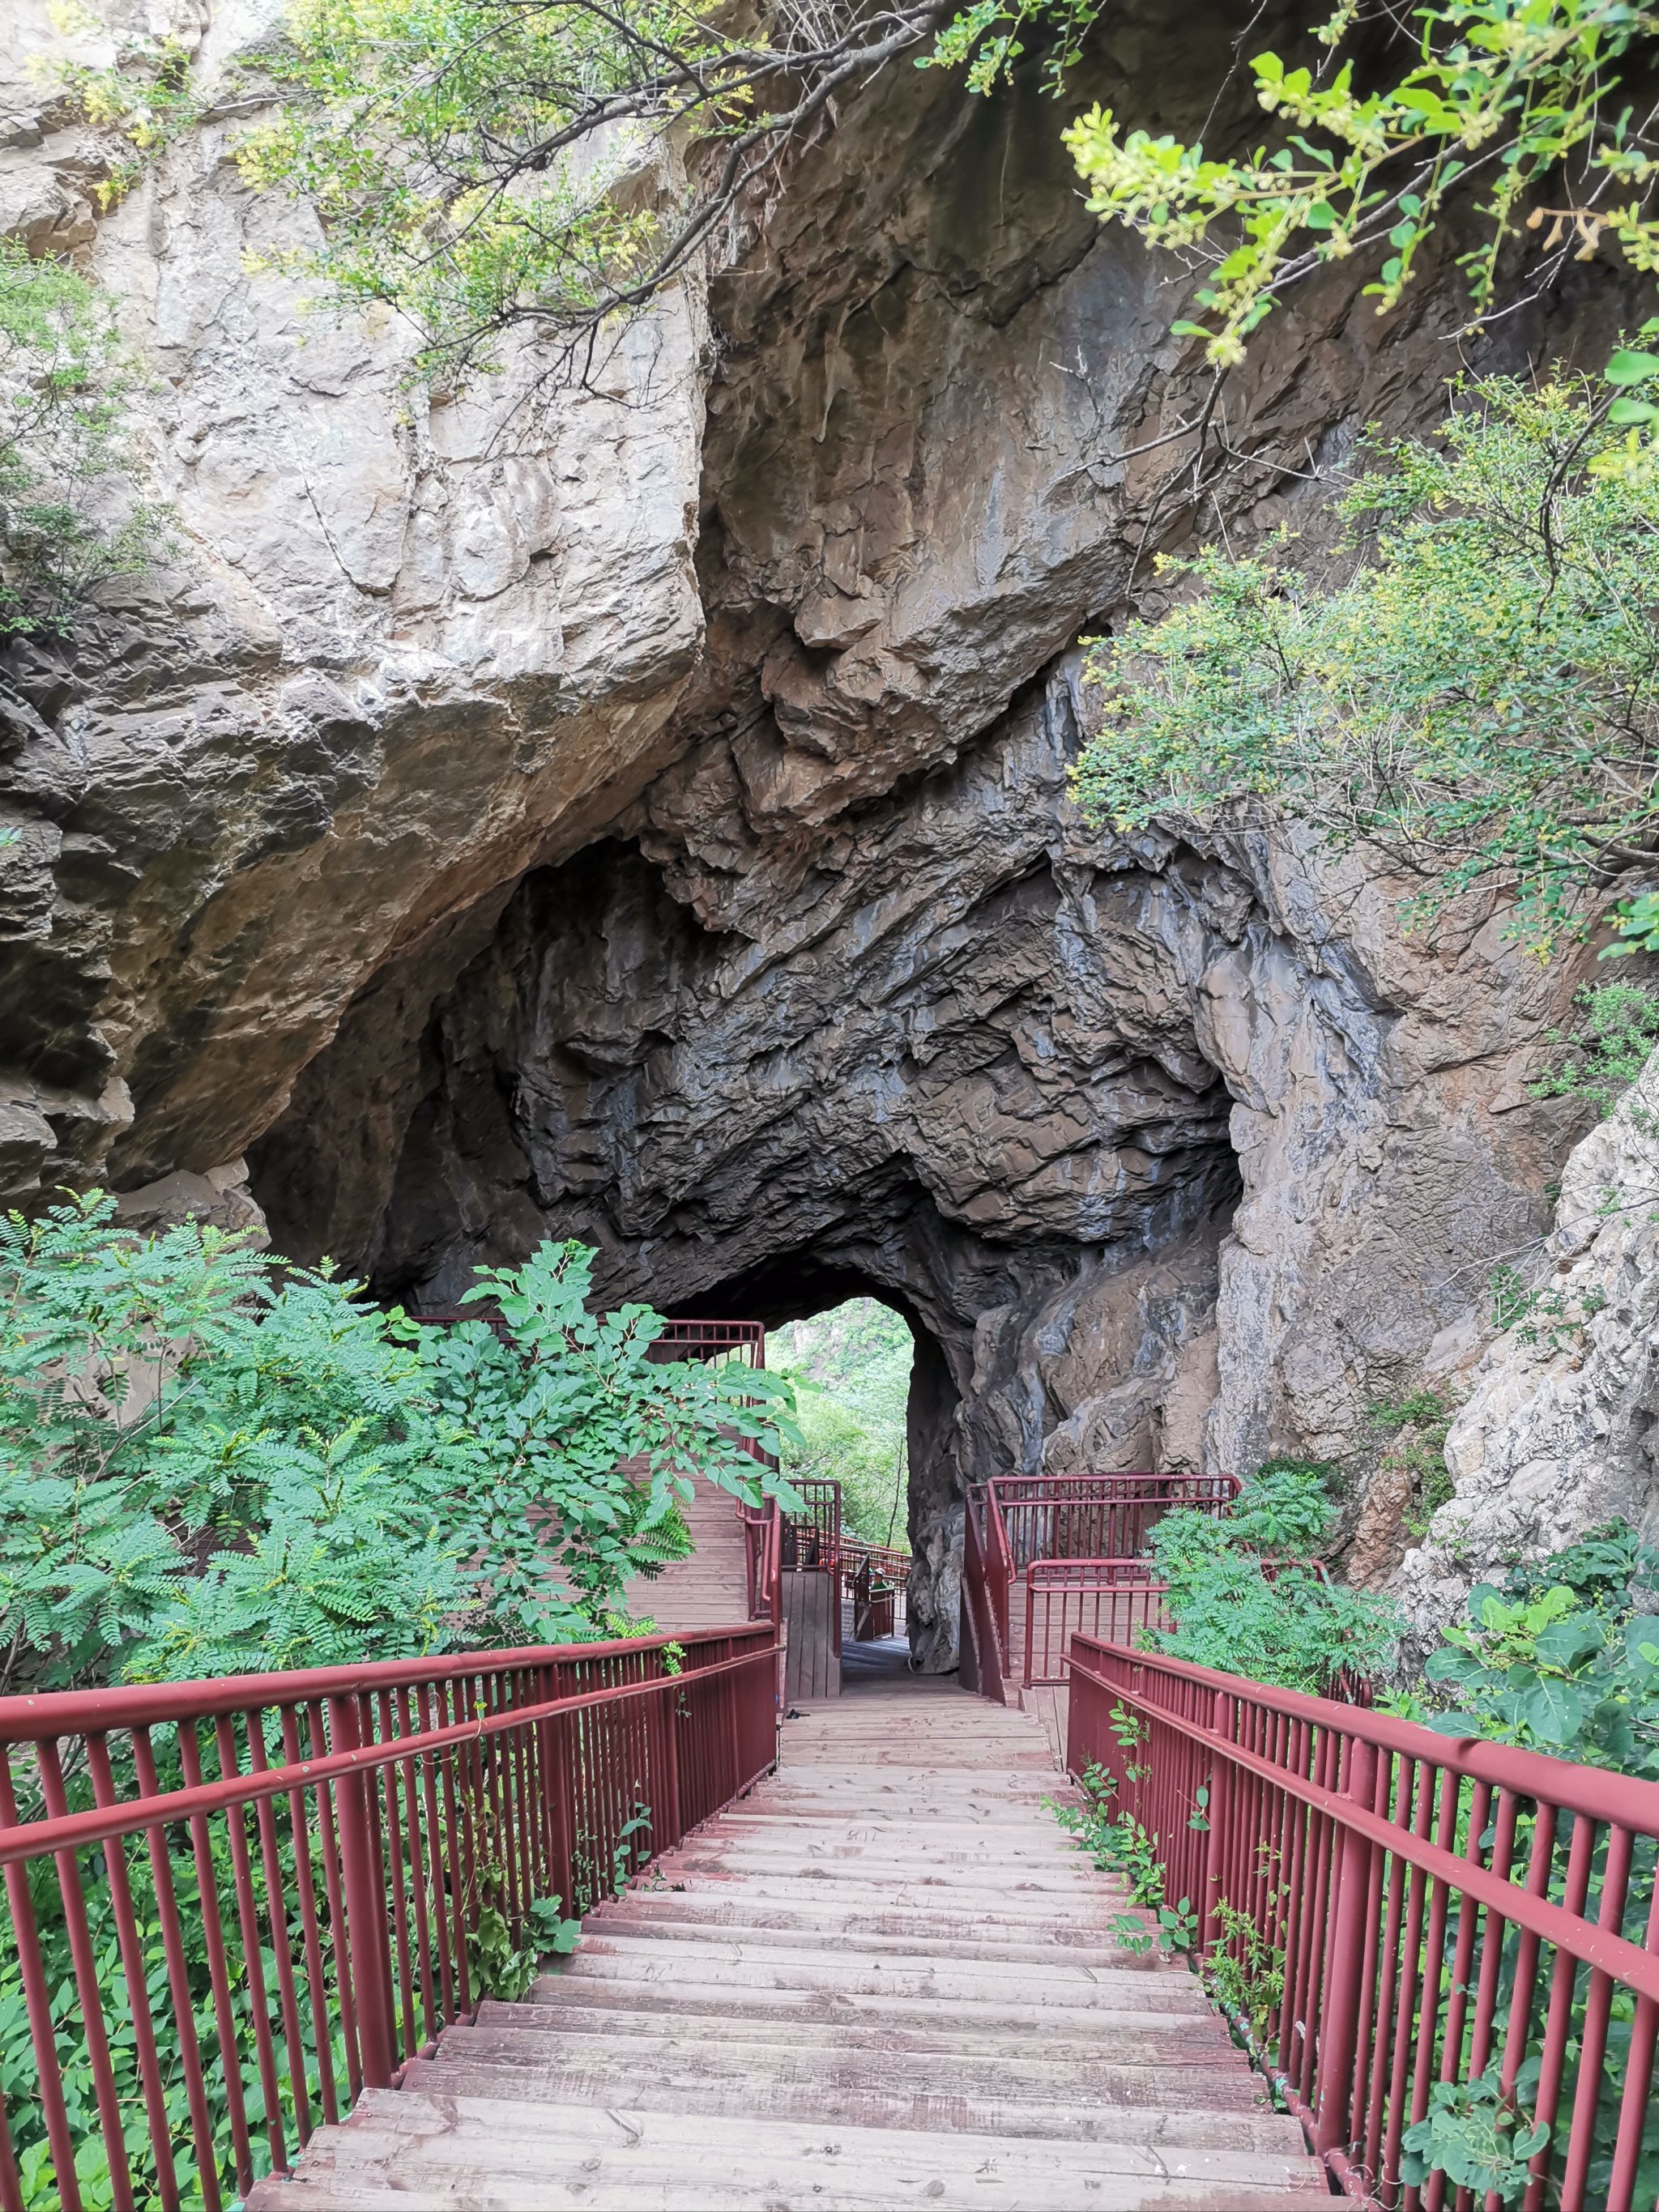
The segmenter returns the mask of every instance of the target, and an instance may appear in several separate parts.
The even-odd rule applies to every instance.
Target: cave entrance
[[[769,1333],[768,1364],[795,1383],[801,1443],[787,1444],[782,1464],[788,1475],[836,1480],[842,1486],[843,1529],[849,1537],[880,1548],[905,1544],[908,1520],[908,1404],[914,1361],[911,1327],[900,1313],[872,1297],[857,1297]]]
[[[915,1352],[911,1325],[898,1311],[871,1296],[857,1296],[778,1328],[769,1336],[768,1364],[795,1385],[799,1439],[785,1439],[782,1471],[809,1503],[833,1483],[840,1503],[839,1644],[842,1687],[896,1676],[908,1668],[907,1601],[910,1550],[908,1414]]]

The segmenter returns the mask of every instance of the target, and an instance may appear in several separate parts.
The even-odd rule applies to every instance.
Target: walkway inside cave
[[[339,2212],[391,2203],[495,2212],[884,2212],[913,2202],[935,2212],[1119,2212],[1168,2205],[1286,2212],[1326,2197],[1322,2173],[1184,1966],[1124,1950],[1115,1929],[1127,1894],[1070,1845],[1045,1803],[1060,1788],[1040,1723],[933,1678],[897,1672],[894,1653],[873,1646],[842,1695],[784,1720],[778,1768],[586,1917],[580,1948],[519,2004],[489,2002],[405,2069],[400,2088],[365,2092],[349,2120],[315,2136],[292,2179],[259,2184],[247,2212]]]

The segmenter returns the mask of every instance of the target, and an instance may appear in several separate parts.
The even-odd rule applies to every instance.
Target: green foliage
[[[1094,655],[1092,673],[1106,691],[1103,726],[1078,762],[1074,787],[1088,818],[1134,831],[1170,811],[1237,825],[1278,815],[1309,823],[1337,846],[1369,839],[1395,866],[1424,879],[1407,918],[1431,918],[1459,892],[1478,886],[1516,899],[1509,926],[1540,953],[1595,914],[1587,893],[1644,860],[1659,833],[1654,784],[1659,722],[1659,487],[1595,472],[1613,441],[1582,380],[1557,381],[1536,391],[1492,378],[1467,391],[1437,444],[1405,440],[1368,448],[1372,466],[1338,503],[1356,545],[1369,532],[1369,558],[1351,572],[1315,577],[1295,566],[1287,546],[1237,561],[1214,548],[1165,572],[1188,579],[1189,597],[1159,621],[1138,620]]]
[[[319,216],[325,237],[316,251],[278,258],[280,266],[319,276],[337,301],[386,303],[410,317],[425,337],[420,367],[446,380],[496,365],[501,334],[517,326],[568,342],[594,337],[611,317],[646,304],[681,273],[747,185],[773,166],[784,140],[820,114],[839,85],[904,50],[933,19],[927,8],[833,22],[806,11],[772,18],[768,26],[672,0],[579,0],[555,9],[516,7],[511,0],[297,0],[289,16],[289,43],[268,63],[283,103],[280,117],[244,140],[238,158],[250,184],[300,194]]]
[[[1455,1409],[1435,1390],[1425,1386],[1394,1399],[1385,1397],[1373,1401],[1369,1409],[1371,1426],[1392,1438],[1380,1458],[1378,1473],[1404,1472],[1409,1485],[1409,1497],[1402,1516],[1402,1525],[1413,1536],[1424,1536],[1433,1516],[1454,1495],[1453,1483],[1445,1462],[1444,1449]]]
[[[1588,1531],[1573,1544],[1537,1562],[1517,1562],[1511,1566],[1500,1586],[1500,1595],[1510,1600],[1529,1600],[1558,1585],[1567,1588],[1581,1605],[1591,1606],[1617,1620],[1627,1619],[1638,1607],[1644,1592],[1659,1589],[1659,1550],[1644,1542],[1628,1522],[1613,1520]]]
[[[1285,1954],[1283,1948],[1267,1942],[1251,1917],[1222,1899],[1216,1905],[1218,1939],[1205,1960],[1204,1978],[1212,1999],[1230,2021],[1242,2023],[1252,2045],[1259,2048],[1266,2034],[1270,2017],[1284,1997]]]
[[[72,61],[34,72],[69,95],[88,121],[125,149],[106,178],[95,188],[101,205],[107,210],[133,188],[146,170],[202,120],[206,106],[194,75],[191,49],[176,37],[140,33],[124,39],[115,66],[102,69]],[[51,10],[55,27],[64,35],[104,33],[106,27],[90,10],[69,0]]]
[[[1583,1342],[1589,1323],[1608,1303],[1605,1293],[1594,1286],[1581,1291],[1559,1289],[1548,1284],[1528,1285],[1520,1271],[1507,1262],[1492,1268],[1488,1278],[1492,1326],[1501,1331],[1515,1328],[1519,1342],[1528,1345],[1544,1345],[1553,1351],[1568,1350]]]
[[[1482,1735],[1649,1778],[1659,1778],[1659,1615],[1632,1610],[1628,1592],[1614,1599],[1606,1583],[1580,1590],[1559,1582],[1538,1589],[1535,1572],[1512,1598],[1489,1584],[1476,1585],[1469,1599],[1468,1626],[1448,1628],[1444,1644],[1426,1662],[1426,1680],[1458,1701],[1455,1709],[1430,1716],[1430,1724],[1447,1734]],[[1642,1571],[1650,1573],[1656,1558],[1649,1553]]]
[[[562,1899],[556,1895],[533,1900],[527,1910],[525,1942],[515,1942],[513,1929],[501,1906],[506,1878],[498,1866],[488,1871],[486,1899],[466,1936],[468,1972],[474,1992],[514,2003],[525,1998],[547,1957],[572,1955],[581,1939],[581,1920],[563,1916]]]
[[[1528,2162],[1548,2144],[1552,2131],[1547,2124],[1524,2129],[1496,2069],[1467,2083],[1438,2081],[1431,2086],[1426,2117],[1407,2127],[1401,2136],[1401,2178],[1407,2187],[1419,2188],[1433,2172],[1444,2172],[1455,2186],[1495,2197],[1505,2206],[1521,2202],[1531,2181]]]
[[[0,1224],[0,1625],[8,1681],[77,1683],[119,1665],[129,1678],[177,1678],[424,1653],[486,1641],[551,1641],[607,1632],[628,1576],[686,1548],[678,1509],[695,1472],[750,1500],[760,1497],[761,1471],[744,1441],[775,1449],[788,1385],[749,1370],[651,1361],[660,1320],[643,1306],[588,1315],[591,1255],[578,1245],[545,1245],[519,1269],[487,1271],[472,1294],[497,1301],[509,1340],[480,1322],[428,1329],[371,1307],[328,1271],[283,1270],[235,1237],[190,1224],[145,1238],[117,1231],[112,1199],[99,1194]]]
[[[1505,252],[1525,229],[1540,236],[1546,264],[1592,254],[1605,239],[1645,273],[1659,268],[1659,221],[1651,210],[1659,165],[1645,147],[1627,86],[1652,66],[1656,17],[1618,0],[1453,0],[1417,9],[1400,28],[1404,69],[1377,84],[1374,61],[1356,69],[1371,19],[1350,0],[1314,33],[1330,57],[1310,70],[1266,52],[1250,61],[1259,103],[1276,122],[1275,139],[1233,161],[1206,157],[1201,145],[1123,127],[1110,108],[1092,106],[1064,135],[1096,214],[1208,264],[1196,300],[1206,319],[1175,326],[1204,340],[1209,359],[1224,367],[1242,358],[1245,342],[1286,287],[1322,265],[1375,247],[1383,258],[1366,291],[1383,313],[1397,304],[1454,200],[1474,200],[1481,233],[1461,259],[1477,317],[1499,307]],[[1569,205],[1552,210],[1539,200],[1569,160],[1578,165]]]
[[[1327,1534],[1335,1516],[1318,1475],[1300,1470],[1268,1473],[1247,1486],[1232,1514],[1224,1520],[1185,1509],[1165,1515],[1152,1531],[1152,1550],[1169,1588],[1167,1602],[1176,1626],[1152,1637],[1155,1648],[1196,1664],[1316,1694],[1327,1693],[1346,1670],[1361,1676],[1390,1669],[1403,1624],[1390,1602],[1322,1580],[1305,1565],[1271,1563],[1262,1553],[1310,1549]]]
[[[1121,1948],[1139,1956],[1160,1948],[1167,1954],[1190,1953],[1199,1936],[1198,1917],[1186,1897],[1172,1905],[1166,1901],[1164,1876],[1157,1839],[1128,1814],[1113,1814],[1110,1802],[1115,1786],[1111,1775],[1091,1760],[1081,1778],[1081,1806],[1046,1800],[1059,1825],[1088,1853],[1097,1869],[1118,1874],[1127,1883],[1133,1905],[1152,1917],[1152,1925],[1134,1912],[1116,1916],[1109,1926]]]
[[[1319,1462],[1266,1462],[1244,1487],[1224,1525],[1231,1543],[1271,1557],[1296,1557],[1316,1551],[1329,1533],[1336,1516],[1327,1487],[1327,1469]]]
[[[164,534],[160,511],[131,501],[136,465],[123,438],[123,421],[134,380],[121,351],[107,302],[91,283],[64,263],[33,259],[16,240],[0,239],[0,641],[21,635],[66,633],[76,609],[95,583],[147,567]]]
[[[1025,52],[1024,36],[1039,28],[1043,37],[1042,79],[1046,91],[1056,98],[1065,91],[1066,76],[1080,56],[1084,40],[1101,11],[1103,0],[975,0],[939,32],[930,52],[915,60],[917,69],[965,67],[967,90],[985,96],[1012,77],[1014,65]]]
[[[787,1477],[831,1478],[842,1485],[843,1523],[848,1533],[874,1543],[904,1542],[907,1522],[907,1413],[913,1346],[909,1328],[899,1316],[872,1298],[859,1298],[773,1333],[768,1352],[775,1370],[794,1385],[799,1443],[786,1442],[782,1464]]]
[[[1551,1031],[1550,1043],[1565,1048],[1563,1056],[1529,1086],[1535,1097],[1582,1097],[1605,1118],[1639,1076],[1659,1042],[1659,994],[1649,988],[1617,982],[1584,988],[1575,995],[1575,1019],[1568,1032]]]
[[[1642,890],[1614,909],[1620,939],[1604,948],[1599,957],[1627,957],[1639,952],[1659,953],[1659,890]]]

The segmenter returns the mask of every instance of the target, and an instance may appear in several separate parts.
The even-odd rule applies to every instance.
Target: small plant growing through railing
[[[1060,1826],[1073,1836],[1099,1869],[1117,1873],[1127,1881],[1133,1903],[1155,1917],[1152,1928],[1131,1912],[1117,1915],[1110,1923],[1111,1932],[1124,1950],[1140,1956],[1159,1947],[1170,1954],[1190,1952],[1197,1940],[1200,1921],[1188,1898],[1169,1905],[1157,1840],[1129,1813],[1112,1814],[1109,1802],[1116,1787],[1113,1778],[1096,1762],[1090,1762],[1083,1778],[1084,1805],[1077,1806],[1046,1799]],[[1137,1724],[1120,1706],[1113,1715],[1115,1731],[1119,1715],[1133,1731]],[[1138,1734],[1126,1747],[1139,1741]]]
[[[1261,2047],[1273,2014],[1284,1997],[1285,1952],[1267,1942],[1251,1917],[1220,1898],[1214,1911],[1219,1936],[1203,1963],[1202,1975],[1210,1996],[1231,2024],[1242,2025],[1253,2051]]]
[[[1133,1763],[1133,1756],[1146,1741],[1147,1731],[1140,1722],[1121,1704],[1114,1705],[1110,1717],[1112,1729],[1121,1748],[1130,1756],[1131,1763],[1125,1765],[1125,1778],[1133,1783],[1149,1777],[1152,1769],[1143,1765]],[[1096,1765],[1090,1770],[1108,1787],[1115,1787],[1103,1770]]]
[[[574,1951],[581,1936],[581,1920],[563,1916],[562,1898],[556,1896],[532,1900],[524,1917],[531,1942],[520,1947],[500,1905],[505,1888],[505,1871],[498,1863],[483,1871],[479,1881],[480,1901],[476,1924],[466,1936],[468,1966],[475,1995],[514,2002],[524,1996],[538,1974],[543,1960],[549,1955],[568,1955]]]
[[[522,1913],[520,1929],[516,1932],[502,1906],[508,1892],[508,1877],[499,1810],[491,1801],[485,1773],[480,1769],[465,1781],[457,1794],[465,1820],[475,1839],[476,1859],[473,1865],[465,1946],[469,1978],[475,1998],[488,1996],[514,2002],[525,1996],[546,1955],[574,1953],[580,1936],[580,1919],[564,1917],[562,1899],[556,1895],[532,1900]],[[428,1876],[431,1911],[435,1916],[444,1902],[434,1886],[442,1881],[442,1869],[434,1862]]]
[[[1439,2082],[1431,2087],[1427,2114],[1402,2132],[1402,2179],[1407,2187],[1421,2187],[1433,2172],[1443,2172],[1456,2188],[1471,2190],[1479,2197],[1495,2197],[1505,2206],[1521,2203],[1532,2179],[1528,2163],[1550,2142],[1548,2125],[1526,2126],[1494,2069],[1467,2083]]]
[[[651,1857],[652,1810],[649,1805],[636,1797],[632,1814],[622,1824],[613,1845],[608,1877],[593,1850],[585,1844],[579,1847],[575,1857],[575,1907],[580,1917],[605,1898],[619,1894],[630,1879]]]

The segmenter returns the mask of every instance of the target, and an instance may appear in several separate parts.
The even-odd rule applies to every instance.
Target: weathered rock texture
[[[157,377],[142,424],[155,485],[176,513],[175,553],[140,584],[106,590],[69,657],[18,653],[1,748],[10,771],[5,821],[24,833],[8,860],[0,921],[9,948],[0,993],[0,1162],[14,1193],[97,1174],[123,1185],[232,1162],[276,1111],[353,997],[391,956],[495,893],[560,838],[578,844],[599,795],[647,756],[691,673],[702,628],[693,562],[702,410],[699,301],[682,292],[623,335],[590,389],[544,410],[526,404],[541,363],[520,349],[501,378],[444,401],[407,386],[408,333],[306,313],[300,283],[248,273],[244,257],[305,235],[297,211],[243,189],[226,150],[238,118],[216,120],[90,234],[97,150],[26,75],[27,18],[13,56],[0,201],[34,246],[81,245]],[[186,15],[210,84],[251,26],[231,11],[210,27]]]
[[[1613,1115],[1572,1150],[1563,1173],[1554,1227],[1530,1268],[1530,1309],[1484,1353],[1447,1441],[1446,1457],[1455,1493],[1430,1524],[1426,1543],[1406,1554],[1399,1589],[1414,1616],[1428,1626],[1456,1612],[1471,1583],[1517,1557],[1536,1558],[1571,1542],[1587,1528],[1614,1516],[1632,1520],[1650,1540],[1659,1534],[1655,1455],[1659,1432],[1659,1060],[1655,1060]]]
[[[398,333],[319,319],[243,253],[303,233],[303,218],[237,182],[225,114],[101,223],[87,198],[99,152],[20,75],[0,193],[32,239],[88,255],[160,372],[148,433],[184,547],[143,589],[110,594],[69,662],[15,655],[6,969],[0,987],[0,1152],[15,1192],[101,1176],[153,1198],[176,1175],[234,1207],[243,1153],[280,1249],[363,1267],[380,1291],[433,1302],[550,1232],[596,1243],[604,1291],[784,1318],[857,1287],[890,1297],[919,1332],[913,1425],[917,1620],[929,1664],[951,1663],[961,1480],[1004,1467],[1251,1462],[1270,1449],[1361,1454],[1369,1395],[1414,1376],[1476,1298],[1488,1255],[1534,1234],[1564,1125],[1521,1081],[1572,979],[1526,971],[1483,916],[1425,951],[1401,939],[1391,886],[1284,842],[1118,841],[1085,830],[1064,795],[1082,717],[1073,641],[1145,596],[1148,555],[1224,518],[1236,546],[1288,518],[1317,529],[1325,471],[1367,422],[1425,422],[1441,404],[1444,282],[1385,324],[1334,283],[1286,310],[1227,395],[1237,466],[1194,509],[1164,434],[1186,419],[1206,377],[1165,335],[1178,303],[1166,266],[1084,216],[1048,104],[1028,85],[989,103],[905,68],[847,104],[713,276],[627,332],[594,389],[522,407],[539,359],[515,352],[500,383],[445,400],[407,388]],[[1119,9],[1079,86],[1163,127],[1192,126],[1232,56],[1230,15]],[[1577,292],[1504,329],[1514,359],[1599,345],[1619,314],[1601,271],[1575,270]],[[229,12],[190,27],[210,72],[259,28]]]

